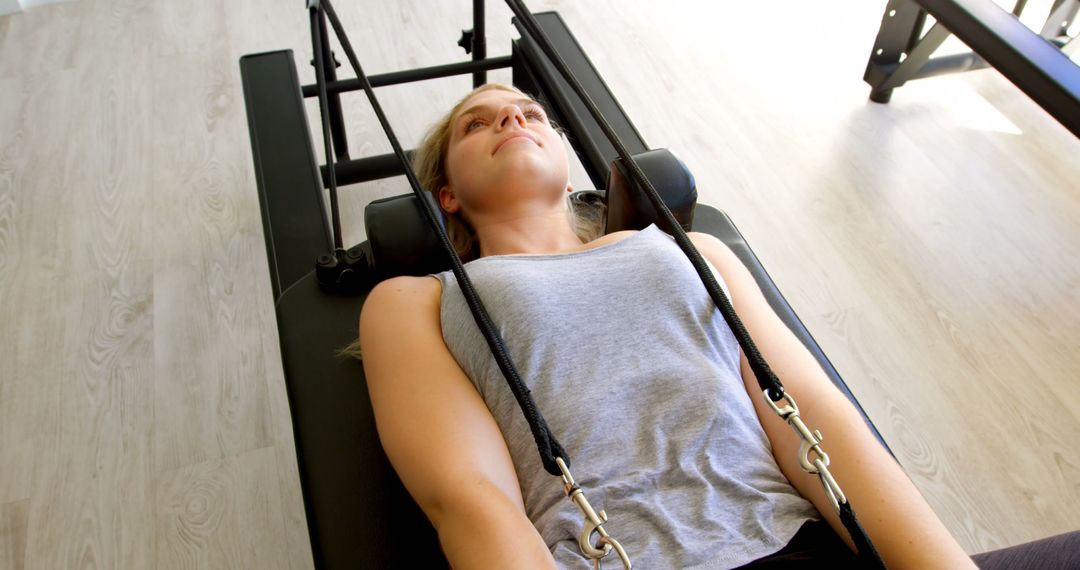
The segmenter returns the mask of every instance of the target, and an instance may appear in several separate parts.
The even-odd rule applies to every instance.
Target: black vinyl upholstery
[[[420,202],[413,193],[371,201],[365,209],[365,221],[372,263],[379,280],[399,275],[421,276],[451,269],[450,260],[427,220]],[[608,177],[608,191],[583,190],[573,193],[570,198],[575,203],[601,202],[606,204],[605,233],[635,229],[640,230],[655,222],[661,227],[665,226],[642,189],[636,188],[621,161],[617,160],[612,164]],[[695,180],[688,168],[667,149],[654,149],[633,157],[685,231],[690,231],[697,198]],[[424,192],[423,199],[429,202],[440,224],[446,225],[442,213],[430,194]]]
[[[694,211],[698,196],[694,177],[686,165],[667,149],[653,149],[632,156],[634,160],[661,197],[664,203],[685,231],[691,231]],[[653,223],[664,229],[666,225],[648,197],[645,190],[634,183],[627,166],[621,159],[615,159],[609,170],[606,196],[607,210],[605,218],[605,233],[634,229],[641,230]]]
[[[432,229],[415,194],[406,194],[371,201],[365,208],[364,218],[371,255],[371,262],[378,280],[400,275],[422,276],[447,270],[451,267],[450,259],[440,244],[436,233]],[[440,224],[444,224],[442,214],[434,200],[425,192],[424,197],[432,206],[437,215]]]
[[[332,568],[392,568],[399,567],[446,568],[434,531],[397,478],[379,443],[361,362],[335,355],[335,348],[343,347],[357,337],[357,318],[366,296],[327,295],[318,285],[313,271],[283,292],[277,304],[283,365],[298,451],[299,464],[317,566]],[[778,290],[728,216],[710,205],[695,205],[692,230],[714,234],[732,248],[753,275],[772,307],[805,345],[839,389],[862,411],[843,381]],[[398,216],[409,209],[416,215],[415,197],[409,194],[387,201],[399,205]],[[881,441],[881,437],[868,419],[867,425]]]

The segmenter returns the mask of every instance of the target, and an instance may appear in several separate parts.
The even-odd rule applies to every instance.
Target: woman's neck
[[[545,254],[560,253],[580,249],[584,244],[572,229],[566,211],[550,215],[524,217],[477,225],[475,229],[480,243],[480,257],[519,254]]]

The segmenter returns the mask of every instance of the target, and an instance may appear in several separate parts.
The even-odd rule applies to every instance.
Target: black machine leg
[[[887,104],[891,99],[893,89],[882,90],[872,89],[869,97],[871,101],[876,103]]]
[[[870,100],[880,103],[888,103],[892,90],[910,80],[992,66],[1074,133],[1080,133],[1080,80],[1077,67],[1068,57],[1079,44],[1066,33],[1080,11],[1080,0],[1055,0],[1041,33],[1035,34],[1016,18],[1027,4],[1026,0],[1016,0],[1011,14],[993,2],[982,0],[889,0],[863,78],[871,87]],[[951,33],[971,48],[971,52],[930,58],[933,52]],[[922,34],[928,14],[937,22],[926,34]]]
[[[906,58],[914,46],[918,43],[927,13],[912,0],[890,0],[885,9],[880,29],[871,53],[864,79],[871,87],[870,100],[879,103],[888,103],[895,85],[889,84],[889,74],[882,73],[883,69],[893,70],[900,65],[902,58]]]

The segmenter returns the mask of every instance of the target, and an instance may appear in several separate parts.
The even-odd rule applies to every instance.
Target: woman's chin
[[[492,211],[514,209],[518,206],[530,208],[526,203],[530,203],[541,209],[558,207],[560,203],[566,199],[566,185],[565,180],[560,181],[556,180],[544,182],[535,177],[525,176],[520,176],[492,187],[492,191],[485,193],[489,198],[488,205],[484,208]]]
[[[560,174],[564,177],[568,174],[566,166],[561,168],[562,172],[558,172],[560,168],[552,165],[550,158],[521,148],[530,143],[520,143],[515,145],[518,149],[501,149],[497,156],[503,152],[509,150],[498,162],[501,166],[499,178],[507,178],[517,180],[523,177],[558,178]]]

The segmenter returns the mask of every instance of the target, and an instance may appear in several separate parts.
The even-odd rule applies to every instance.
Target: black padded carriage
[[[241,68],[284,366],[309,527],[317,566],[335,567],[394,567],[403,551],[419,567],[446,566],[433,529],[402,486],[380,447],[360,362],[336,356],[336,351],[357,337],[357,317],[367,293],[354,296],[328,294],[319,287],[314,269],[316,257],[326,251],[320,191],[322,187],[291,50],[243,56]],[[400,251],[385,253],[379,279],[397,273],[425,274],[450,268],[439,264],[434,234],[423,219],[414,195],[408,194],[371,203],[365,216],[369,240],[356,246],[368,254],[372,241],[402,244]],[[514,84],[541,97],[568,132],[592,179],[604,182],[615,154],[609,143],[588,133],[589,119],[570,90],[545,71],[546,61],[524,38],[513,43]],[[842,379],[789,306],[728,216],[712,206],[696,203],[691,230],[713,234],[730,246],[752,273],[774,309],[813,354],[834,383],[859,407]],[[608,121],[617,126],[623,142],[636,153],[644,153],[648,148],[557,13],[535,14],[596,101],[604,101]],[[413,268],[392,267],[412,250],[420,260]],[[650,178],[659,189],[666,185]]]
[[[365,211],[368,240],[348,248],[349,276],[356,288],[355,294],[329,293],[319,285],[327,265],[317,259],[332,249],[322,195],[329,167],[317,165],[302,97],[316,95],[315,85],[300,86],[291,50],[245,55],[240,63],[284,369],[315,566],[337,568],[447,567],[433,529],[403,487],[380,447],[360,361],[338,356],[336,351],[357,337],[357,318],[367,294],[377,281],[396,274],[422,275],[450,268],[412,193],[372,202]],[[685,229],[713,234],[731,247],[754,277],[774,310],[809,350],[835,385],[863,412],[832,365],[785,300],[729,217],[716,207],[696,203],[692,174],[668,154],[650,150],[556,12],[534,15],[631,153],[641,160],[651,182],[664,194],[668,207],[680,214]],[[474,49],[474,61],[370,77],[373,87],[471,72],[483,83],[483,70],[512,66],[514,85],[540,98],[565,129],[589,176],[600,190],[575,193],[581,199],[608,199],[608,176],[617,155],[581,103],[521,26],[510,57],[483,59],[481,11],[477,19],[479,37],[466,35]],[[349,160],[345,152],[332,167],[341,185],[403,173],[393,155]],[[324,71],[330,88],[331,126],[337,149],[346,148],[338,96],[359,88],[355,80],[338,82],[329,63]],[[612,215],[618,229],[642,228],[652,221],[644,208],[636,207]],[[886,445],[868,419],[870,430]]]
[[[316,568],[443,568],[447,566],[431,525],[405,490],[380,447],[361,364],[336,353],[356,337],[356,322],[368,292],[378,280],[393,274],[424,274],[445,269],[445,256],[434,248],[431,230],[424,226],[414,194],[369,203],[365,215],[368,240],[337,252],[321,194],[331,167],[341,185],[402,174],[402,165],[392,154],[350,161],[341,115],[339,94],[360,89],[358,80],[337,81],[332,58],[324,59],[323,72],[329,94],[327,107],[337,160],[321,166],[316,161],[302,98],[319,94],[316,85],[299,85],[293,52],[281,51],[243,56],[240,65],[285,376],[295,436],[300,479]],[[484,83],[486,70],[513,66],[513,84],[542,100],[568,135],[598,191],[582,192],[583,199],[623,204],[609,211],[609,229],[644,228],[651,219],[647,207],[640,205],[615,165],[616,151],[529,33],[515,21],[522,38],[514,41],[512,56],[487,58],[484,47],[483,0],[474,0],[474,26],[461,41],[473,55],[472,62],[396,72],[367,78],[374,87],[473,72],[474,84]],[[773,308],[860,412],[861,407],[784,298],[728,216],[714,207],[697,203],[692,174],[665,151],[651,151],[557,13],[536,14],[537,21],[631,153],[685,228],[713,234],[730,246],[752,274]],[[1075,532],[974,557],[980,567],[991,568],[1066,568],[1080,556],[1080,532]],[[312,17],[313,43],[328,53],[325,24]],[[353,294],[329,293],[322,285],[347,276]],[[320,1],[309,0],[312,11]]]

